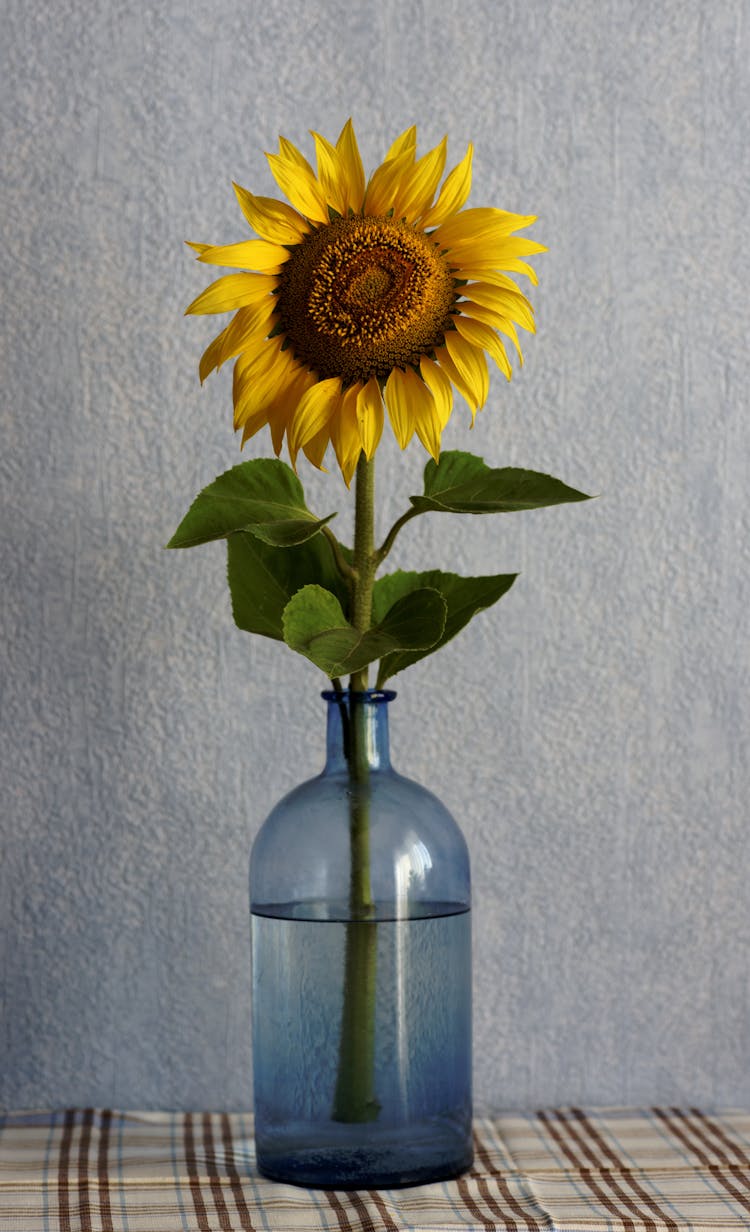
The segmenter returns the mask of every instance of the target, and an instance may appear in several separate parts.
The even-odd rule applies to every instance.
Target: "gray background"
[[[241,458],[231,428],[230,371],[198,388],[197,359],[218,322],[181,316],[206,279],[181,241],[231,242],[246,235],[229,181],[276,195],[261,151],[314,127],[333,138],[351,112],[370,168],[404,126],[418,120],[424,150],[448,131],[453,163],[476,142],[473,203],[539,214],[538,334],[511,386],[498,378],[473,434],[462,403],[443,438],[492,462],[541,468],[602,497],[593,503],[495,519],[423,518],[403,532],[392,565],[523,573],[510,595],[441,653],[403,676],[392,718],[396,765],[434,788],[461,821],[472,851],[476,886],[476,1087],[480,1107],[528,1106],[558,1101],[750,1103],[748,984],[748,428],[748,5],[741,0],[486,2],[167,3],[3,0],[2,9],[2,493],[3,1075],[0,1097],[6,1106],[78,1104],[236,1109],[250,1104],[249,975],[245,868],[250,839],[279,795],[320,766],[324,734],[319,672],[281,646],[239,633],[231,622],[220,544],[183,554],[161,550],[198,487]],[[419,485],[424,456],[416,441],[403,456],[389,441],[379,453],[382,531]],[[341,480],[303,469],[312,508],[349,508]],[[247,455],[270,453],[268,440],[255,438]]]

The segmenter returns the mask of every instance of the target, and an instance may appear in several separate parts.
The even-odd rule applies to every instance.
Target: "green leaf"
[[[284,610],[291,597],[301,588],[310,583],[320,583],[335,595],[345,611],[348,605],[348,590],[334,562],[331,546],[325,537],[318,535],[302,544],[286,548],[270,546],[249,533],[240,532],[227,538],[228,562],[228,577],[235,623],[241,629],[280,640],[284,638],[282,618]],[[344,555],[348,557],[351,553],[341,545]]]
[[[284,638],[289,646],[312,661],[330,677],[340,677],[360,670],[384,655],[397,651],[422,649],[434,644],[441,637],[446,617],[446,602],[438,592],[429,588],[418,588],[400,598],[385,611],[380,621],[364,633],[358,632],[347,620],[337,597],[319,585],[307,585],[290,598],[283,615]]]
[[[229,536],[241,530],[248,531],[268,544],[285,547],[302,543],[318,533],[335,514],[319,520],[306,507],[302,485],[290,467],[279,459],[261,458],[239,464],[218,477],[199,494],[167,546],[171,548],[186,548]]]
[[[446,617],[444,629],[439,639],[429,648],[392,652],[383,657],[378,674],[377,687],[381,687],[387,679],[427,655],[435,652],[457,634],[473,616],[495,603],[508,591],[516,578],[516,574],[469,577],[434,570],[422,573],[399,571],[382,577],[375,582],[373,598],[373,616],[375,620],[398,600],[412,593],[418,593],[425,587],[438,591],[444,598],[446,605]]]
[[[411,503],[419,512],[438,511],[477,514],[516,511],[590,499],[587,495],[546,474],[512,467],[490,468],[477,456],[460,451],[448,451],[442,454],[439,463],[429,460],[424,471],[424,495],[410,497]]]

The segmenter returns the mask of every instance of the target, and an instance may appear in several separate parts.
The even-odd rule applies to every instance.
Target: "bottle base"
[[[471,1167],[473,1161],[471,1117],[439,1118],[398,1126],[330,1122],[311,1125],[308,1121],[272,1126],[256,1124],[257,1165],[262,1175],[274,1180],[310,1188],[341,1189],[393,1188],[425,1184],[454,1178]]]
[[[453,1159],[410,1161],[401,1149],[390,1151],[352,1148],[348,1151],[339,1149],[334,1153],[312,1149],[258,1158],[258,1170],[265,1178],[306,1188],[349,1190],[404,1188],[454,1179],[467,1171],[473,1164],[473,1151],[469,1150]]]

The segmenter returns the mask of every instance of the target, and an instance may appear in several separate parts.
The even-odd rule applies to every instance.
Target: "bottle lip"
[[[397,695],[396,691],[385,689],[376,689],[360,691],[353,691],[345,689],[340,692],[333,690],[323,690],[320,696],[328,702],[338,703],[342,701],[346,701],[351,698],[375,705],[386,704],[395,699]]]

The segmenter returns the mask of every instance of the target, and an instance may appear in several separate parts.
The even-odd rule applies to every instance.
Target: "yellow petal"
[[[228,331],[220,353],[218,367],[249,347],[264,342],[273,327],[275,301],[269,299],[269,302],[241,310],[237,313]]]
[[[290,255],[285,247],[263,240],[251,240],[223,246],[211,246],[198,256],[198,260],[203,263],[226,267],[260,271],[270,273],[278,273]]]
[[[461,267],[470,266],[483,270],[494,268],[510,269],[509,260],[546,251],[544,246],[524,237],[509,236],[503,239],[477,239],[463,243],[455,249],[455,260],[453,249],[449,258],[450,265],[460,263]]]
[[[242,427],[241,449],[243,448],[246,442],[259,431],[269,423],[267,407],[262,409],[247,417],[242,425],[235,423],[235,430],[239,430],[240,426]]]
[[[526,297],[519,293],[501,290],[499,294],[503,297],[502,304],[505,308],[505,315],[531,333],[535,333],[536,329],[533,309]]]
[[[312,385],[303,395],[293,413],[287,428],[287,435],[290,455],[295,461],[298,451],[326,425],[340,404],[341,394],[341,382],[339,378],[329,378]]]
[[[484,311],[477,311],[477,306],[470,308],[471,300],[459,301],[458,306],[463,313],[466,309],[468,315],[474,316],[481,320],[487,320],[487,313],[515,321],[530,333],[535,333],[535,321],[532,307],[526,297],[519,293],[506,291],[498,287],[492,308],[484,307]]]
[[[277,457],[280,453],[283,443],[285,428],[291,412],[307,386],[314,378],[312,374],[296,369],[294,364],[290,363],[285,372],[276,371],[270,395],[268,391],[267,377],[263,398],[258,397],[252,409],[246,406],[241,425],[235,422],[235,427],[243,426],[242,444],[268,423],[271,432],[273,447]],[[304,377],[310,378],[305,382]]]
[[[399,157],[403,153],[409,153],[413,162],[415,156],[417,137],[417,132],[416,125],[413,125],[404,131],[391,145],[386,156],[386,161]]]
[[[254,400],[248,400],[241,409],[240,423],[235,410],[235,428],[243,427],[242,445],[267,423],[270,427],[274,449],[277,457],[281,450],[286,423],[293,407],[307,386],[300,382],[300,375],[306,375],[313,379],[311,374],[301,374],[295,363],[284,356],[286,362],[265,373],[262,381],[253,392]]]
[[[243,214],[250,226],[265,240],[284,245],[298,243],[310,230],[310,226],[306,219],[286,203],[265,197],[256,196],[236,183],[232,184]]]
[[[459,248],[462,244],[476,240],[485,240],[502,239],[516,231],[532,225],[536,220],[536,216],[522,216],[490,207],[467,209],[446,220],[434,233],[434,239],[443,248]]]
[[[472,415],[485,403],[489,392],[489,376],[484,355],[455,331],[446,334],[445,345],[448,362],[444,362],[441,353],[437,354],[438,361],[465,397],[472,411]]]
[[[368,459],[372,458],[378,446],[382,433],[384,421],[384,409],[379,385],[376,377],[371,377],[358,394],[356,408],[360,431],[362,446]]]
[[[277,350],[274,355],[271,347],[267,347],[264,352],[256,355],[250,368],[245,368],[239,364],[235,366],[234,399],[234,427],[238,428],[244,425],[248,418],[273,405],[292,370],[293,361],[289,358],[288,353]]]
[[[482,322],[465,317],[457,316],[455,320],[457,330],[461,336],[476,347],[480,348],[490,354],[507,379],[511,379],[512,371],[503,344],[491,327]]]
[[[491,308],[477,303],[472,300],[462,300],[455,306],[460,309],[460,315],[483,322],[494,328],[500,328],[500,324],[505,322],[508,315],[503,313],[497,308]]]
[[[399,445],[403,449],[407,446],[415,430],[414,408],[409,393],[409,388],[405,373],[396,367],[391,373],[387,380],[384,392],[385,403],[389,413],[390,422]]]
[[[185,310],[186,314],[208,314],[225,312],[258,303],[260,297],[257,281],[258,275],[250,273],[239,273],[222,276],[207,287]],[[265,289],[262,294],[267,295]]]
[[[345,483],[349,488],[362,448],[362,441],[357,413],[357,401],[362,388],[361,382],[349,387],[342,396],[339,413],[332,418],[330,425],[330,436]]]
[[[423,228],[431,228],[439,225],[462,208],[468,198],[471,186],[473,147],[470,143],[466,154],[459,164],[450,172],[445,181],[435,204],[422,219],[421,224]]]
[[[248,296],[252,296],[251,304],[260,304],[270,298],[271,294],[278,286],[278,278],[276,274],[248,272],[241,275],[230,275],[226,277],[240,277],[245,280]]]
[[[337,141],[337,148],[345,175],[347,190],[347,207],[357,213],[361,210],[364,198],[365,186],[365,174],[351,118],[344,125]]]
[[[235,402],[234,407],[233,426],[236,431],[250,423],[261,425],[268,420],[268,408],[273,402],[278,383],[266,374],[265,379],[245,386],[241,394]],[[252,427],[248,435],[253,435],[258,427]]]
[[[314,173],[310,164],[304,156],[296,146],[286,138],[279,136],[279,155],[285,160],[292,163],[306,171],[314,179]]]
[[[455,275],[467,280],[474,279],[500,286],[505,286],[507,282],[513,281],[506,278],[505,274],[496,269],[479,266],[462,260],[460,264],[460,274]],[[538,285],[538,276],[533,268],[527,263],[515,258],[505,258],[502,263],[502,270],[506,272],[512,272],[524,274],[534,286]],[[517,286],[513,284],[515,289],[518,290]]]
[[[461,315],[484,323],[504,334],[513,342],[522,367],[523,365],[523,357],[514,323],[509,318],[508,314],[476,304],[470,301],[460,301],[459,306],[461,310]]]
[[[441,442],[442,424],[431,389],[427,387],[413,369],[409,369],[404,373],[406,386],[411,405],[416,434],[425,448],[435,460],[439,461]]]
[[[510,291],[515,294],[523,295],[517,283],[504,275],[492,272],[491,276],[492,280],[472,282],[460,288],[460,293],[470,300],[489,308],[497,306],[499,302],[497,295],[498,289]]]
[[[429,388],[432,394],[441,429],[445,427],[452,411],[453,405],[453,393],[450,381],[438,364],[424,355],[420,361],[420,371],[423,379]]]
[[[345,216],[347,211],[347,197],[345,175],[341,167],[340,159],[337,149],[325,138],[316,132],[312,132],[316,148],[318,171],[318,180],[322,187],[327,204],[333,207],[340,215]]]
[[[201,357],[199,368],[201,384],[210,373],[255,341],[262,341],[268,333],[274,305],[271,300],[267,310],[263,307],[241,308],[227,327],[212,342]]]
[[[235,405],[247,386],[252,382],[261,381],[267,376],[273,373],[280,360],[284,366],[291,352],[282,351],[282,340],[279,336],[269,339],[259,341],[255,346],[249,346],[239,354],[233,373],[233,394]]]
[[[329,217],[324,194],[315,177],[310,169],[276,155],[267,154],[267,158],[274,178],[294,208],[308,219],[321,223],[328,223]]]
[[[199,365],[199,378],[201,385],[210,373],[220,365],[220,358],[223,345],[229,331],[235,319],[222,330],[220,334],[215,337],[203,353]]]
[[[211,245],[192,242],[190,241],[185,241],[186,245],[192,249],[200,255],[201,254],[209,249]]]
[[[524,363],[524,357],[519,342],[517,331],[513,323],[507,320],[502,324],[497,326],[498,331],[504,334],[510,339],[514,346],[518,356],[520,366],[523,367]]]
[[[447,138],[444,137],[441,143],[417,161],[408,173],[404,176],[398,191],[394,205],[394,218],[411,222],[421,216],[431,203],[444,170],[446,154]]]
[[[233,391],[235,399],[239,391],[240,385],[246,374],[255,362],[260,351],[253,353],[246,351],[239,355],[233,369]]]
[[[269,422],[274,450],[277,456],[281,453],[285,433],[290,419],[301,397],[316,381],[315,375],[307,369],[294,364],[290,369],[286,384],[281,387],[269,411]]]
[[[327,449],[330,442],[330,435],[329,426],[325,425],[318,433],[303,445],[303,451],[308,460],[318,469],[325,470],[322,464]]]
[[[471,411],[473,424],[477,408],[474,400],[460,373],[451,359],[446,348],[440,348],[436,353],[436,358],[442,371],[447,375],[452,383],[467,403]]]
[[[408,150],[398,156],[383,163],[373,174],[368,185],[364,205],[364,214],[369,215],[387,215],[393,207],[403,176],[413,163],[413,153]]]
[[[356,472],[359,456],[348,458],[341,465],[342,475],[347,488],[350,488],[352,479]]]

